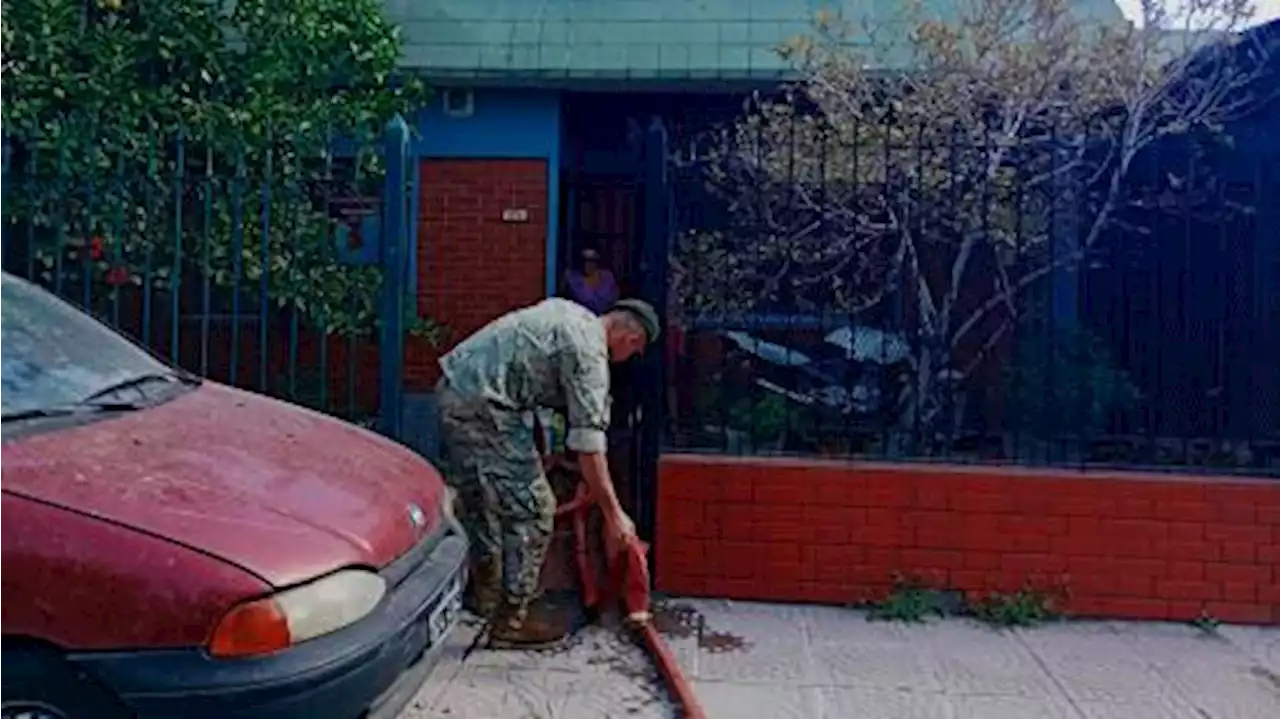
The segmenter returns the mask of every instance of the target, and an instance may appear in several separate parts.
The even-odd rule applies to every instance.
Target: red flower
[[[118,286],[128,283],[129,279],[129,273],[126,268],[117,266],[110,268],[107,272],[105,277],[106,281],[109,285]]]
[[[103,236],[93,236],[90,241],[89,250],[90,258],[94,260],[101,260],[104,255],[105,242]]]

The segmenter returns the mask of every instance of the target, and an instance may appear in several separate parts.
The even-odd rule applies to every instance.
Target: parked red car
[[[396,715],[426,677],[460,609],[467,544],[439,475],[425,460],[387,439],[318,413],[194,377],[163,363],[90,317],[35,285],[5,274],[2,293],[3,515],[2,530],[3,718],[115,719],[119,717],[368,719]]]

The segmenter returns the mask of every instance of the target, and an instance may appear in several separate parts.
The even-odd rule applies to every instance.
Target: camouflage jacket
[[[485,401],[504,411],[528,412],[543,407],[566,411],[568,420],[567,448],[580,452],[605,452],[609,414],[609,355],[605,332],[599,318],[584,307],[563,299],[553,298],[499,317],[460,343],[440,360],[440,367],[451,390],[461,395]]]

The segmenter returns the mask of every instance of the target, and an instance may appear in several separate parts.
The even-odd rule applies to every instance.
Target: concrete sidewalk
[[[664,616],[669,638],[711,718],[882,719],[1267,719],[1280,716],[1280,629],[1223,627],[1211,635],[1187,625],[1108,622],[1064,622],[1023,630],[998,631],[961,619],[911,625],[868,621],[854,610],[701,600],[670,603]],[[656,687],[645,656],[607,630],[595,628],[583,633],[569,650],[556,654],[476,652],[464,666],[457,663],[472,634],[460,631],[439,668],[404,715],[404,719],[573,719],[674,717],[661,689]]]

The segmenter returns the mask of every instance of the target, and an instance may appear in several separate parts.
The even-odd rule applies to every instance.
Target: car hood
[[[14,492],[166,538],[237,564],[277,587],[298,583],[343,566],[384,567],[435,527],[445,491],[440,477],[429,463],[404,447],[360,428],[305,409],[207,381],[198,388],[155,407],[72,428],[35,434],[4,445],[4,491]]]

